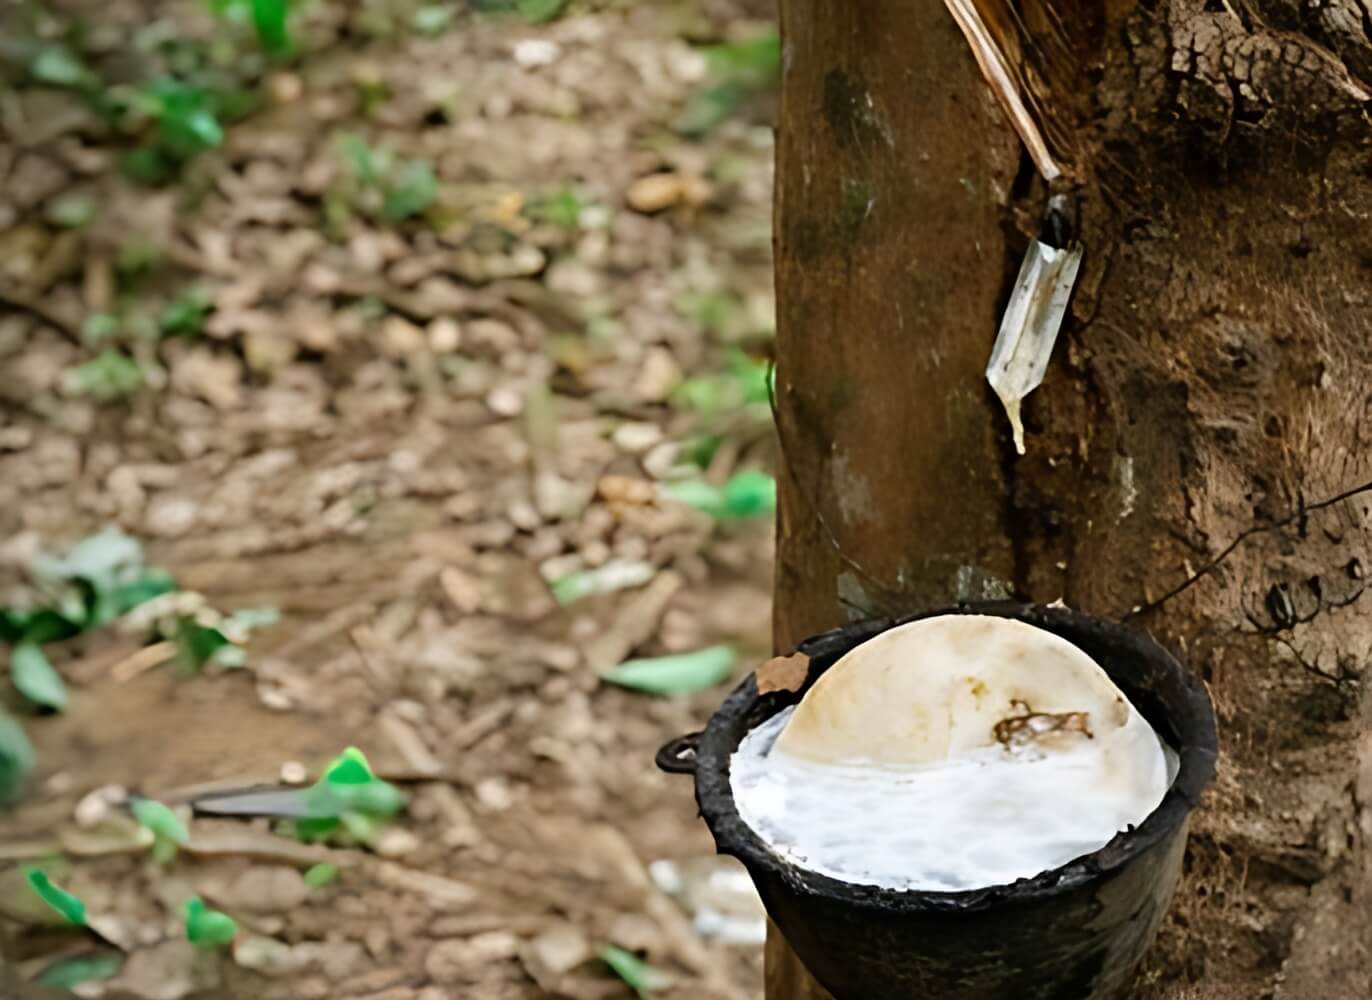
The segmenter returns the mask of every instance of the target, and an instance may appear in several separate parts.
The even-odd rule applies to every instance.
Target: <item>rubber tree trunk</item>
[[[775,625],[777,649],[848,619],[961,598],[1012,595],[1135,620],[1168,644],[1210,684],[1221,722],[1221,779],[1194,823],[1187,879],[1136,990],[1141,998],[1372,996],[1372,876],[1363,842],[1372,830],[1372,716],[1361,679],[1372,645],[1363,596],[1372,473],[1372,128],[1366,118],[1372,78],[1372,12],[1358,0],[1066,4],[974,2],[992,28],[1017,34],[1034,113],[1077,201],[1087,258],[1046,381],[1027,401],[1027,455],[1019,457],[983,372],[1014,274],[1049,193],[997,103],[954,20],[937,0],[781,1],[783,69],[777,158],[778,428],[782,449]],[[767,948],[768,1000],[824,997],[774,930]]]

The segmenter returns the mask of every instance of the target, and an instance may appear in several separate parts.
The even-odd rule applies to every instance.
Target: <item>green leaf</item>
[[[757,470],[745,470],[734,475],[721,489],[701,480],[689,480],[671,484],[663,488],[666,495],[676,501],[696,508],[719,520],[731,520],[770,515],[776,511],[776,486],[774,478]]]
[[[769,403],[776,369],[766,361],[753,358],[741,351],[735,351],[730,354],[729,368],[740,389],[744,404],[761,403]]]
[[[170,576],[161,570],[143,568],[142,544],[114,529],[110,529],[82,540],[63,557],[41,556],[34,563],[34,574],[50,586],[80,584],[80,588],[57,588],[58,607],[37,613],[27,626],[24,637],[39,642],[66,637],[78,631],[100,627],[146,601],[176,588]]]
[[[708,332],[717,335],[724,333],[736,322],[735,317],[741,312],[741,306],[737,296],[727,291],[697,291],[685,293],[676,304],[678,311]]]
[[[26,778],[33,768],[35,760],[33,750],[19,722],[0,708],[0,806],[8,806],[16,801]]]
[[[44,872],[36,869],[27,869],[24,874],[25,879],[30,888],[52,909],[60,915],[71,925],[86,926],[86,906],[80,899],[55,885]]]
[[[213,301],[205,290],[196,288],[182,295],[163,308],[158,319],[158,326],[163,335],[197,337],[203,332],[206,320],[213,310]]]
[[[177,667],[185,673],[195,673],[211,662],[219,662],[226,666],[234,666],[232,662],[224,663],[223,659],[234,660],[234,655],[225,652],[234,647],[230,640],[217,628],[201,625],[188,617],[182,617],[178,623],[174,639],[177,646]]]
[[[130,395],[144,385],[143,369],[133,358],[116,350],[107,350],[92,360],[76,367],[73,371],[76,387],[79,392],[90,395],[101,401],[107,401]]]
[[[158,863],[165,864],[174,858],[179,848],[189,843],[190,837],[187,828],[173,810],[156,800],[135,797],[130,804],[131,812],[138,823],[154,834],[153,857]]]
[[[412,22],[413,29],[420,34],[428,36],[436,36],[444,32],[452,21],[455,11],[453,7],[435,4],[420,7],[413,13]]]
[[[277,608],[267,607],[259,608],[244,608],[234,611],[221,621],[221,630],[235,641],[240,641],[247,633],[279,623],[281,616]]]
[[[321,779],[304,794],[312,816],[317,819],[342,819],[348,812],[373,817],[385,818],[399,812],[406,804],[406,797],[394,786],[375,775],[362,751],[354,747],[349,747],[329,765]]]
[[[627,661],[603,673],[601,678],[610,683],[647,693],[665,696],[698,692],[715,686],[728,678],[736,659],[735,651],[729,645],[717,645],[686,653]]]
[[[187,939],[198,948],[213,949],[230,945],[237,931],[236,922],[226,914],[209,908],[197,897],[193,897],[187,901],[185,908],[185,928]]]
[[[75,956],[57,961],[45,968],[33,981],[40,986],[68,991],[83,984],[108,980],[119,972],[123,964],[122,956],[115,954],[93,954]]]
[[[199,152],[218,147],[223,141],[223,130],[210,105],[210,94],[205,88],[187,84],[177,80],[164,78],[153,82],[147,88],[158,122],[158,137],[166,152],[177,158],[187,158]]]
[[[119,332],[120,322],[119,317],[111,313],[99,312],[87,314],[82,325],[82,338],[87,344],[96,345],[109,340]]]
[[[723,518],[746,518],[771,515],[776,511],[776,483],[772,476],[757,470],[745,470],[734,475],[726,483],[723,489]]]
[[[340,139],[339,147],[342,158],[362,185],[371,186],[379,184],[385,167],[383,155],[374,150],[360,137],[354,134],[347,134]]]
[[[438,188],[437,179],[428,163],[416,160],[403,162],[388,180],[384,197],[382,214],[389,221],[401,221],[423,213],[437,196]]]
[[[37,81],[63,87],[82,87],[96,81],[94,75],[74,53],[62,46],[53,46],[44,49],[34,58],[30,65],[30,72]]]
[[[66,707],[68,698],[65,686],[61,678],[37,643],[25,640],[14,646],[10,655],[11,679],[16,689],[33,703],[59,711]]]
[[[354,840],[363,844],[370,845],[374,843],[377,831],[377,823],[370,817],[363,813],[351,811],[344,811],[339,818],[343,827]]]
[[[292,46],[287,21],[288,7],[287,0],[251,0],[252,19],[260,41],[267,50],[276,56],[288,53]]]
[[[327,767],[322,780],[335,785],[363,785],[377,780],[364,753],[356,747],[349,747]]]
[[[576,190],[570,187],[564,187],[555,193],[532,201],[526,207],[524,212],[529,218],[568,229],[576,229],[580,226],[581,216],[586,204]]]
[[[296,820],[293,825],[293,832],[296,838],[306,843],[311,843],[329,836],[340,828],[340,820],[336,817],[323,817],[319,818],[308,818]]]
[[[702,469],[707,468],[723,442],[723,437],[719,435],[702,433],[695,436],[686,443],[682,453],[682,459]]]
[[[551,21],[559,17],[566,5],[567,0],[517,0],[517,10],[521,17],[528,23],[543,23]]]
[[[328,863],[319,863],[306,870],[303,876],[304,883],[311,888],[321,888],[328,885],[337,879],[340,870],[336,865]]]
[[[95,604],[92,611],[90,627],[94,628],[113,620],[153,598],[175,591],[177,587],[173,579],[165,570],[149,569],[136,578],[126,583],[113,584],[104,581],[99,587]]]
[[[34,564],[37,574],[50,579],[84,580],[97,587],[109,584],[130,568],[142,567],[143,552],[141,543],[115,528],[109,528],[78,541],[63,557],[42,557]]]
[[[614,945],[605,945],[597,955],[642,998],[650,997],[653,990],[664,989],[668,984],[668,977],[629,951]]]
[[[31,617],[31,613],[17,609],[0,608],[0,642],[15,643],[24,636],[26,627]]]
[[[738,81],[731,81],[695,92],[688,99],[685,109],[676,123],[676,130],[686,136],[701,136],[710,132],[720,124],[735,114],[748,95],[748,88]]]
[[[773,32],[745,41],[714,46],[707,50],[707,58],[712,70],[720,77],[738,81],[757,87],[767,86],[774,82],[780,70],[781,52],[779,35]]]
[[[675,501],[700,510],[714,517],[720,517],[724,505],[722,490],[703,480],[686,480],[666,485],[663,490],[667,496]]]
[[[568,604],[592,594],[607,593],[642,585],[652,579],[656,572],[652,564],[639,560],[612,560],[595,569],[572,572],[553,581],[550,587],[554,597],[560,604]]]
[[[204,0],[206,7],[215,14],[240,24],[246,24],[249,17],[249,0]]]
[[[123,157],[120,164],[122,172],[131,179],[138,183],[149,186],[154,186],[166,183],[176,175],[176,165],[159,150],[150,147],[133,150]]]
[[[48,202],[45,208],[45,217],[51,224],[65,228],[82,228],[94,218],[96,211],[96,200],[88,194],[70,193],[59,196]]]
[[[707,133],[723,121],[732,116],[749,96],[770,88],[778,78],[780,66],[780,40],[774,32],[748,41],[717,46],[706,51],[715,84],[690,95],[685,111],[675,127],[685,135],[701,135]]]
[[[574,571],[556,579],[550,585],[550,589],[555,600],[560,604],[569,604],[595,593],[595,579],[589,571]]]
[[[201,108],[193,110],[178,123],[178,129],[182,129],[198,144],[206,149],[219,147],[223,140],[223,129],[211,110]]]
[[[707,415],[719,412],[725,408],[724,403],[725,392],[721,379],[717,376],[699,375],[687,378],[674,387],[671,394],[673,402],[679,406],[692,409]]]
[[[23,632],[14,641],[21,639],[38,644],[68,638],[77,634],[82,630],[84,619],[84,606],[74,608],[74,618],[49,608],[40,609],[26,616],[23,620]]]

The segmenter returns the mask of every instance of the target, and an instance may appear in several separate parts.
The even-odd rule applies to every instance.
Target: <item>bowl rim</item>
[[[852,907],[877,910],[886,915],[981,911],[992,906],[1031,903],[1053,898],[1109,876],[1174,834],[1185,822],[1214,776],[1217,756],[1217,735],[1213,706],[1204,685],[1143,629],[1061,606],[995,601],[961,603],[899,616],[855,622],[806,639],[795,648],[810,656],[810,673],[800,690],[759,695],[753,673],[736,687],[710,718],[695,747],[695,788],[698,807],[721,852],[738,858],[756,879],[761,874],[780,881],[795,892]],[[1081,647],[1080,637],[1113,646],[1111,660],[1100,664],[1113,679],[1126,658],[1161,670],[1176,690],[1166,718],[1157,719],[1131,694],[1131,700],[1156,728],[1169,730],[1175,737],[1180,768],[1162,801],[1135,829],[1120,832],[1102,848],[1059,867],[1013,883],[960,891],[901,890],[843,881],[802,868],[774,853],[737,813],[729,777],[730,758],[745,734],[798,699],[842,654],[886,630],[921,619],[950,614],[982,614],[1014,619],[1048,630]],[[741,721],[743,729],[737,740],[730,735]]]

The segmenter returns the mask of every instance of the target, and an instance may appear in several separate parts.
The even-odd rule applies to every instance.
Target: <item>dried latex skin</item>
[[[1054,634],[1019,621],[994,616],[950,615],[916,621],[887,631],[851,650],[822,676],[807,693],[776,743],[776,750],[816,763],[904,766],[933,764],[999,743],[1031,742],[1044,752],[1069,748],[1085,739],[1110,747],[1113,766],[1130,771],[1131,748],[1146,738],[1157,744],[1151,730],[1098,664],[1077,647]]]

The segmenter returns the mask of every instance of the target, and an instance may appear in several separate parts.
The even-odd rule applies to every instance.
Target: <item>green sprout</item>
[[[456,12],[455,8],[439,4],[420,6],[414,12],[411,23],[415,31],[422,35],[429,36],[437,36],[447,30]]]
[[[224,947],[231,943],[237,931],[236,922],[225,913],[208,908],[200,898],[194,896],[185,903],[185,930],[187,939],[198,948],[209,950]]]
[[[95,954],[91,955],[77,955],[54,962],[35,977],[34,983],[40,986],[67,991],[87,983],[102,982],[111,978],[119,972],[123,965],[123,957],[117,954]]]
[[[581,224],[582,213],[586,207],[586,203],[574,188],[565,186],[555,192],[532,200],[524,207],[523,214],[534,221],[546,223],[570,230],[577,230]]]
[[[17,689],[32,703],[61,712],[68,700],[63,681],[45,654],[41,644],[70,637],[101,627],[140,604],[176,588],[167,573],[144,567],[140,543],[112,529],[83,539],[64,556],[44,556],[35,561],[32,572],[46,603],[31,609],[0,608],[0,641],[12,644],[9,659],[11,679]],[[0,733],[0,753],[5,747]]]
[[[304,793],[304,802],[310,815],[295,822],[296,836],[305,841],[317,840],[343,829],[365,844],[374,838],[376,822],[391,818],[406,806],[406,798],[399,789],[375,775],[362,751],[350,746],[331,763],[319,781]]]
[[[527,22],[533,24],[544,23],[557,19],[561,14],[568,0],[517,0],[516,7],[521,17]]]
[[[20,723],[0,708],[0,807],[8,806],[17,800],[27,777],[34,765],[34,752]]]
[[[87,225],[95,216],[97,208],[95,199],[91,195],[80,193],[68,193],[56,197],[45,206],[45,218],[51,223],[62,228],[81,228]]]
[[[736,659],[734,648],[727,645],[716,645],[691,652],[651,658],[644,658],[627,661],[602,673],[602,679],[609,683],[650,694],[665,696],[694,693],[715,686],[728,678]]]
[[[389,221],[402,221],[423,214],[438,194],[438,180],[429,164],[421,160],[402,161],[387,179],[383,187],[383,199],[382,216]]]
[[[184,823],[169,807],[153,799],[136,798],[131,802],[130,809],[137,822],[153,834],[152,856],[157,863],[166,864],[175,858],[179,848],[189,843],[189,833]]]
[[[377,192],[380,197],[379,216],[388,222],[400,222],[423,215],[438,196],[440,184],[430,165],[422,160],[398,160],[388,147],[371,147],[357,135],[349,134],[341,139],[339,148],[354,187],[353,194],[369,191]],[[336,215],[344,215],[347,207],[341,202],[332,209]],[[335,192],[335,200],[344,197],[347,192]]]
[[[79,394],[88,395],[102,402],[111,401],[131,395],[144,386],[145,377],[142,367],[135,359],[117,350],[111,349],[103,352],[92,360],[78,366],[72,370],[74,387]]]
[[[340,871],[337,865],[325,862],[321,862],[307,869],[303,875],[303,880],[308,887],[317,889],[328,885],[335,881],[339,875]]]
[[[648,964],[631,952],[615,945],[605,945],[597,955],[628,985],[642,998],[649,998],[654,990],[666,988],[668,981],[666,974]]]
[[[212,11],[224,18],[241,24],[251,21],[261,46],[274,56],[288,55],[293,47],[288,21],[289,13],[289,0],[208,0],[208,5]]]
[[[79,926],[86,926],[86,906],[79,898],[55,885],[45,873],[37,869],[27,869],[24,874],[26,882],[35,894],[70,925]]]
[[[207,666],[228,670],[246,666],[247,653],[243,645],[255,630],[278,623],[280,613],[271,608],[245,608],[222,616],[206,608],[195,614],[181,614],[160,625],[162,633],[174,643],[176,648],[175,666],[182,675],[195,675]]]
[[[781,60],[780,40],[777,34],[772,32],[751,40],[720,45],[706,50],[712,83],[691,96],[676,128],[683,134],[697,136],[706,134],[730,117],[753,95],[765,92],[773,87],[779,75]]]
[[[672,499],[705,512],[717,520],[735,520],[770,515],[776,511],[776,483],[774,478],[758,470],[745,470],[734,475],[720,488],[701,480],[690,480],[671,484],[665,488],[665,494]]]
[[[211,297],[203,288],[193,288],[172,301],[161,312],[158,318],[158,328],[163,335],[193,337],[203,333],[205,324],[214,307]]]

